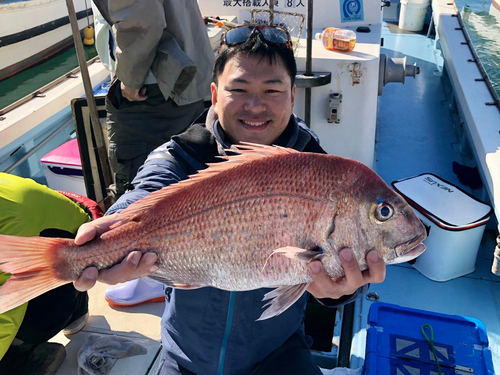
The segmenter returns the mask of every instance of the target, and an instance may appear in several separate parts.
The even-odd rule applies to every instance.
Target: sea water
[[[495,8],[491,0],[456,0],[456,4],[473,45],[483,65],[496,92],[500,97],[500,9]],[[500,0],[498,3],[500,8]]]
[[[43,62],[36,65],[0,82],[0,109],[1,109],[31,93],[69,72],[78,66],[78,61],[75,48],[71,47]],[[84,46],[84,50],[86,55],[86,59],[88,60],[98,55],[94,46]]]

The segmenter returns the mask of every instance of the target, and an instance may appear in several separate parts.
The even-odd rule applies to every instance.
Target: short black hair
[[[221,51],[216,57],[214,66],[212,79],[215,84],[218,84],[218,78],[223,72],[226,65],[229,60],[238,55],[243,54],[247,56],[259,56],[263,59],[268,57],[271,65],[280,57],[283,62],[285,67],[291,79],[291,86],[294,87],[295,78],[297,71],[296,61],[292,49],[285,45],[267,44],[257,32],[249,38],[249,40],[244,43],[232,46],[223,46]]]

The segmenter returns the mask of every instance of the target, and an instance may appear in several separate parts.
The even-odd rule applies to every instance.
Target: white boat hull
[[[72,32],[68,16],[68,12],[65,0],[31,0],[20,2],[0,2],[0,56],[0,81],[21,71],[43,60],[60,51],[73,43]],[[89,14],[88,21],[85,0],[75,0],[75,10],[79,18],[78,25],[81,30],[93,22],[90,5],[88,6]]]
[[[63,132],[44,146],[18,168],[14,169],[11,173],[41,181],[43,173],[39,159],[48,152],[70,139],[69,134],[74,128],[70,103],[72,99],[82,97],[85,93],[80,72],[77,72],[43,93],[42,97],[35,97],[21,105],[1,115],[0,126],[0,171],[5,171],[37,145],[44,140],[62,124],[68,123],[68,133]],[[88,66],[88,70],[92,85],[94,89],[109,77],[109,73],[100,62],[96,61]]]

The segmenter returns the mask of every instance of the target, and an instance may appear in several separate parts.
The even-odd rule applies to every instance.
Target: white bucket
[[[486,225],[490,218],[492,211],[490,206],[482,202],[448,182],[430,173],[420,175],[394,182],[391,185],[407,200],[428,230],[428,236],[424,243],[427,249],[424,253],[417,258],[412,266],[429,279],[436,281],[445,281],[474,272],[481,239]]]
[[[401,0],[401,8],[399,21],[398,25],[400,29],[410,31],[418,31],[422,30],[427,12],[427,9],[430,4],[429,0]]]

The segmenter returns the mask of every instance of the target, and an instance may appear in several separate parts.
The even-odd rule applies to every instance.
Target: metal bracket
[[[474,370],[471,368],[465,366],[457,365],[455,367],[455,374],[458,375],[472,375],[474,374]]]
[[[377,294],[379,293],[374,292],[370,292],[366,295],[366,299],[370,301],[378,301],[380,298],[381,297]]]

